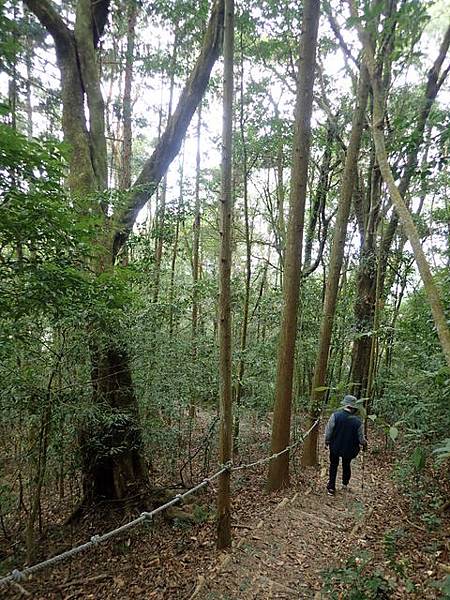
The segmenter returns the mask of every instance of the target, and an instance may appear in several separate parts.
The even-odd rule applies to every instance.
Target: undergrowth
[[[371,563],[372,557],[369,552],[359,552],[357,556],[351,556],[347,561],[344,567],[331,569],[326,571],[322,574],[324,585],[323,591],[327,593],[329,598],[333,600],[381,600],[390,598],[390,593],[392,589],[390,582],[386,579],[381,571],[372,567]]]

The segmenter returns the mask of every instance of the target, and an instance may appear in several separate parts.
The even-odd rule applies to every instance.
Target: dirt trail
[[[328,458],[322,453],[322,470],[298,468],[298,454],[292,460],[292,486],[283,494],[265,494],[263,490],[266,477],[266,468],[238,471],[233,474],[233,550],[228,554],[218,556],[215,547],[215,489],[213,485],[196,499],[205,518],[199,523],[185,526],[160,520],[133,530],[122,536],[41,573],[19,586],[10,586],[5,597],[17,600],[27,595],[36,600],[140,600],[144,598],[154,600],[266,600],[274,598],[345,599],[350,597],[341,587],[332,595],[324,592],[324,572],[332,568],[343,567],[350,557],[369,557],[357,577],[366,578],[378,570],[394,591],[370,597],[393,600],[404,599],[429,600],[441,597],[433,585],[442,579],[450,562],[450,514],[442,514],[439,526],[429,530],[418,514],[409,512],[408,502],[392,482],[393,456],[380,444],[372,443],[372,450],[367,453],[363,487],[362,456],[353,461],[351,489],[344,492],[339,484],[340,469],[336,496],[329,497],[325,490]],[[106,527],[100,515],[93,523],[86,522],[66,544],[74,546],[100,530],[99,521]],[[51,555],[51,548],[43,548],[42,557]],[[119,525],[111,515],[110,527]],[[60,534],[67,533],[67,528],[62,528]],[[354,598],[369,598],[363,594]],[[126,515],[114,517],[126,519]]]
[[[337,557],[346,556],[348,543],[354,541],[364,526],[364,521],[377,507],[376,498],[380,496],[380,481],[373,476],[367,477],[368,464],[363,490],[362,481],[362,459],[358,458],[354,463],[350,490],[340,490],[340,484],[334,498],[325,494],[326,474],[325,466],[310,488],[303,492],[290,489],[287,496],[278,503],[272,512],[256,523],[248,524],[249,529],[242,534],[231,554],[220,559],[210,572],[204,575],[205,581],[194,597],[200,600],[226,599],[289,598],[313,598],[322,587],[319,572],[338,564]],[[392,484],[383,480],[384,487]]]
[[[371,593],[370,597],[396,599],[411,598],[423,600],[442,597],[435,584],[446,574],[441,561],[448,562],[450,540],[445,532],[450,530],[447,516],[438,529],[431,531],[409,519],[407,504],[392,480],[392,457],[383,452],[374,454],[367,452],[363,474],[362,455],[352,462],[352,478],[349,491],[339,486],[335,497],[326,495],[327,466],[328,462],[326,455],[321,456],[322,468],[320,472],[312,470],[302,474],[303,483],[309,477],[310,487],[292,488],[287,491],[285,498],[280,497],[272,510],[253,522],[241,523],[249,529],[239,529],[240,534],[230,554],[221,556],[211,568],[199,576],[197,589],[190,598],[198,600],[263,600],[275,598],[320,599],[349,597],[342,587],[332,594],[324,589],[324,572],[330,569],[343,568],[351,557],[355,557],[358,570],[351,575],[358,579],[379,577],[382,584],[376,593]],[[353,597],[367,598],[366,591]],[[341,467],[338,473],[338,482],[341,475]]]

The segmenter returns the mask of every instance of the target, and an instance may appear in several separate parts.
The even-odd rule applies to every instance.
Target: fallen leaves
[[[215,547],[215,523],[209,518],[200,523],[180,523],[178,527],[159,518],[156,523],[133,530],[117,542],[101,545],[22,584],[25,592],[11,588],[11,598],[18,598],[31,593],[35,600],[76,599],[126,600],[146,598],[151,600],[201,598],[208,589],[235,599],[258,598],[280,597],[316,598],[321,586],[321,573],[329,567],[340,565],[340,559],[365,550],[373,556],[372,567],[380,566],[397,588],[393,599],[406,597],[405,587],[386,558],[384,541],[386,531],[403,527],[406,535],[399,541],[400,565],[418,590],[420,600],[436,597],[436,589],[429,584],[450,573],[448,544],[442,532],[429,533],[423,525],[415,526],[403,500],[390,479],[391,469],[388,455],[368,456],[365,473],[366,477],[363,491],[360,464],[356,461],[352,482],[354,492],[339,492],[331,499],[324,495],[327,470],[301,472],[293,478],[292,488],[285,494],[264,495],[265,471],[259,468],[235,479],[234,484],[240,491],[233,496],[233,512],[234,550],[219,559]],[[122,523],[120,514],[98,514],[74,532],[73,544],[81,542],[97,532]],[[215,492],[210,489],[199,497],[206,514],[214,514]],[[55,554],[50,537],[42,551],[43,556]],[[64,538],[61,530],[53,542],[56,546]]]

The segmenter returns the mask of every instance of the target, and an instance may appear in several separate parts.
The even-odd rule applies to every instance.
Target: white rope
[[[22,581],[35,572],[58,563],[83,551],[106,541],[113,537],[146,521],[153,518],[157,514],[163,511],[177,503],[182,502],[185,498],[206,486],[212,481],[228,470],[235,471],[265,464],[291,450],[295,448],[304,441],[304,440],[319,422],[318,418],[307,432],[298,440],[281,451],[270,456],[251,463],[237,466],[233,466],[231,461],[221,466],[220,470],[185,492],[177,495],[169,501],[150,512],[142,512],[139,517],[117,528],[102,534],[96,534],[91,537],[89,541],[74,547],[62,553],[34,565],[26,567],[21,570],[15,569],[8,575],[0,579],[0,586],[5,585],[11,582],[18,582]]]
[[[306,438],[309,434],[316,426],[319,422],[318,418],[309,429],[295,442],[285,448],[281,451],[273,454],[268,457],[266,457],[254,462],[232,467],[231,470],[236,471],[254,467],[266,464],[277,458],[282,455],[294,449],[300,445]]]
[[[175,504],[182,501],[187,497],[202,488],[206,486],[212,481],[231,468],[231,463],[226,463],[221,469],[192,488],[181,494],[177,494],[174,498],[150,512],[142,512],[140,516],[133,520],[117,528],[100,535],[93,535],[90,540],[82,544],[72,548],[60,554],[21,570],[15,569],[7,576],[0,579],[0,586],[12,582],[19,582],[35,572],[58,563],[83,551],[104,542],[117,535],[147,520],[151,519],[157,514],[165,510]]]

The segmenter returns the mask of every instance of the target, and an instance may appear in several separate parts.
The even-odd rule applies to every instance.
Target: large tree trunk
[[[87,423],[80,434],[80,442],[82,458],[83,484],[84,501],[90,503],[100,498],[117,499],[124,499],[132,495],[146,480],[146,471],[142,453],[142,443],[136,398],[135,397],[128,357],[125,349],[111,343],[105,347],[101,347],[97,344],[91,344],[93,395],[94,404],[103,412],[97,418]]]
[[[403,227],[411,245],[417,265],[425,290],[426,295],[429,303],[439,339],[447,364],[450,368],[450,333],[440,297],[423,250],[418,233],[410,212],[404,201],[400,191],[395,182],[387,157],[384,135],[384,96],[385,92],[377,69],[370,37],[366,31],[358,27],[359,34],[364,50],[364,59],[370,74],[373,93],[373,107],[372,134],[375,146],[377,159],[383,179],[387,185],[391,198]],[[350,5],[353,17],[358,17],[354,2],[350,0]],[[450,27],[446,35],[450,38]]]
[[[367,70],[363,67],[361,71],[355,110],[353,115],[350,141],[348,146],[337,213],[323,308],[318,351],[315,363],[310,402],[310,415],[311,425],[319,416],[323,400],[332,332],[337,300],[340,275],[343,261],[347,227],[353,193],[357,176],[357,165],[364,123],[369,87],[369,76]],[[303,465],[317,465],[317,441],[319,429],[317,425],[305,439],[302,461]]]
[[[222,37],[222,31],[224,12],[224,0],[216,0],[212,10],[200,55],[182,92],[177,106],[166,127],[153,153],[145,163],[140,174],[133,185],[134,190],[125,206],[116,217],[115,222],[114,247],[113,251],[116,255],[132,230],[136,218],[140,211],[155,191],[173,159],[178,153],[187,128],[207,86],[212,68],[220,52]]]
[[[350,377],[353,393],[360,397],[365,396],[368,381],[370,357],[372,344],[373,328],[373,322],[375,311],[377,272],[379,274],[379,266],[377,258],[376,235],[380,205],[381,181],[381,176],[378,166],[374,163],[370,185],[370,209],[366,219],[363,245],[361,251],[361,255],[357,278],[357,293],[354,307],[356,336],[353,344]]]
[[[354,387],[354,392],[361,396],[365,396],[369,374],[369,366],[372,344],[373,321],[375,312],[375,295],[377,274],[379,275],[380,291],[384,288],[386,297],[391,287],[391,282],[386,280],[386,275],[388,259],[399,221],[398,212],[394,211],[390,222],[381,240],[380,255],[377,265],[375,258],[377,254],[375,235],[374,231],[365,233],[358,278],[358,291],[355,303],[355,314],[356,330],[359,335],[355,339],[352,352],[351,380]],[[414,134],[411,138],[415,141],[410,147],[406,160],[406,165],[398,187],[401,196],[405,197],[412,178],[416,170],[419,150],[423,141],[425,128],[431,108],[446,75],[439,76],[442,64],[448,50],[450,40],[449,29],[445,35],[439,51],[438,56],[429,72],[424,95],[421,104]],[[390,75],[390,59],[385,56],[386,62],[383,77],[383,88],[388,90]],[[372,215],[365,225],[375,227],[376,218]],[[379,185],[381,176],[377,166],[373,176]],[[378,211],[376,199],[371,204],[373,210]],[[371,189],[379,196],[379,191],[372,184]],[[395,43],[392,37],[390,44]]]
[[[220,385],[220,426],[219,459],[223,465],[232,459],[232,389],[231,356],[231,298],[232,220],[232,138],[233,116],[233,92],[234,86],[233,73],[234,51],[234,0],[225,0],[224,47],[223,115],[221,193],[219,214],[221,243],[220,245],[219,282],[219,344],[220,354],[219,363]],[[217,535],[217,548],[222,549],[231,547],[231,513],[230,490],[230,471],[228,470],[219,476],[217,503],[218,516]]]
[[[285,257],[284,283],[283,292],[284,298],[278,357],[271,445],[271,453],[276,453],[289,446],[292,399],[292,390],[299,295],[305,203],[311,138],[311,120],[318,26],[320,14],[320,0],[306,0],[304,4],[297,94],[295,127],[290,194],[290,209]],[[287,452],[270,463],[267,485],[268,491],[277,490],[289,484],[289,455]]]
[[[104,218],[104,231],[99,234],[98,245],[100,252],[94,268],[98,275],[113,268],[114,259],[132,228],[136,215],[152,194],[179,149],[192,115],[202,97],[207,85],[212,67],[219,53],[223,18],[223,2],[219,0],[214,6],[200,56],[182,94],[176,110],[154,152],[137,181],[135,191],[123,212],[110,218],[107,213],[107,203],[97,203],[98,194],[107,188],[107,165],[104,106],[96,57],[96,46],[105,26],[110,0],[77,0],[75,27],[73,31],[68,27],[53,4],[47,0],[24,0],[28,7],[42,23],[54,40],[61,77],[64,137],[70,148],[68,183],[72,192],[84,202],[87,210],[91,209]],[[80,435],[85,500],[91,502],[101,497],[123,499],[137,486],[145,483],[146,477],[141,451],[141,437],[137,406],[126,347],[111,333],[106,344],[91,340],[93,402],[97,409],[98,422],[87,423]],[[104,328],[101,323],[92,323],[93,330]],[[85,101],[89,110],[89,119],[86,115]]]

